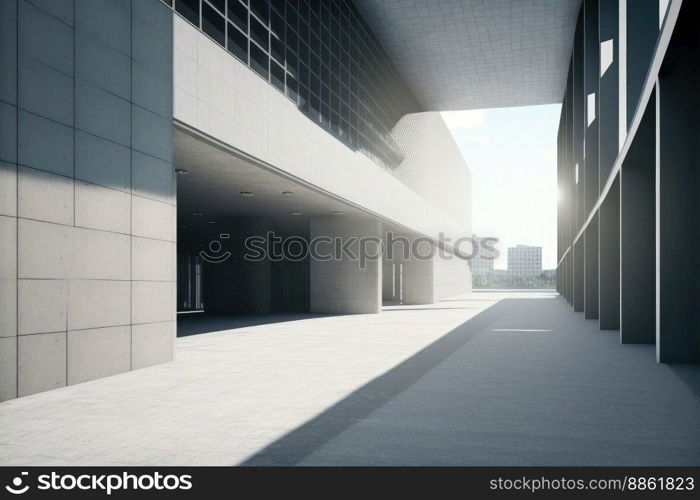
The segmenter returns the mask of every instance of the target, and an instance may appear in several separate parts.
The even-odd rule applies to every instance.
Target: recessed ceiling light
[[[286,196],[289,196],[294,195],[294,192],[290,191],[283,191],[282,194]]]
[[[191,213],[193,214],[191,215],[196,216],[201,216],[204,214],[201,212],[195,212],[197,211]]]
[[[336,215],[343,215],[344,213],[343,211],[337,210],[333,210],[331,213],[331,214]]]
[[[291,215],[296,216],[298,216],[302,214],[302,213],[298,211],[293,211],[288,213]]]
[[[183,168],[176,168],[175,171],[175,173],[180,175],[184,175],[188,174],[188,170],[187,170]]]
[[[245,197],[252,197],[253,195],[253,193],[248,191],[241,191],[240,194],[241,195]]]
[[[206,223],[210,224],[216,224],[216,221],[213,221],[211,220]]]

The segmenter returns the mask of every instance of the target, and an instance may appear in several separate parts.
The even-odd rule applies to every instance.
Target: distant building
[[[523,245],[516,245],[518,246],[508,248],[508,271],[511,276],[533,276],[542,273],[542,247]]]
[[[481,238],[476,235],[472,235],[473,249],[473,256],[469,261],[472,276],[477,275],[485,275],[491,273],[494,269],[494,263],[496,256],[491,254],[494,252],[489,252],[489,250],[483,248],[482,243],[483,238]]]

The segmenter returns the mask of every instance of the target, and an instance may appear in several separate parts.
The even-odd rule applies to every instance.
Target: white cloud
[[[484,110],[470,110],[468,111],[456,111],[442,112],[441,114],[449,129],[468,128],[483,128],[485,125],[485,114]]]

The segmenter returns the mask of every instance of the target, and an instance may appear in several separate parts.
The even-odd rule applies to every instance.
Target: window
[[[248,9],[238,0],[229,0],[228,11],[228,17],[230,21],[231,21],[246,34],[248,33]]]
[[[202,30],[214,40],[218,43],[223,46],[225,45],[225,18],[206,2],[202,2]]]
[[[176,0],[175,5],[175,10],[180,14],[186,19],[198,27],[200,26],[199,17],[199,0]]]
[[[271,10],[270,17],[270,30],[272,34],[278,37],[282,40],[284,40],[285,23],[283,17]]]
[[[281,40],[276,37],[271,35],[270,38],[270,52],[271,56],[284,65],[285,57],[285,48],[284,44]]]
[[[267,53],[262,50],[254,44],[250,44],[250,64],[251,68],[255,70],[258,74],[267,80],[269,77],[269,59]]]
[[[269,33],[266,27],[255,18],[250,18],[250,31],[251,39],[255,41],[263,50],[268,51],[269,49]]]
[[[228,40],[227,49],[238,58],[246,64],[248,64],[248,39],[246,36],[230,23],[229,22],[228,31]]]
[[[270,82],[277,88],[284,93],[285,89],[285,70],[280,65],[275,62],[271,60],[270,63]]]
[[[221,14],[225,14],[226,0],[207,0],[210,4],[218,10]]]
[[[267,0],[252,0],[250,3],[250,8],[252,13],[266,26],[268,25],[269,21],[269,12]]]
[[[349,0],[164,0],[164,2],[281,91],[313,120],[322,125],[339,139],[353,145],[375,160],[394,166],[402,159],[391,138],[390,131],[402,115],[421,110],[418,102],[403,81],[362,18]]]

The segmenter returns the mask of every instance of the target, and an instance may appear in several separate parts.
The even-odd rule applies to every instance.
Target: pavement
[[[700,401],[692,382],[698,380],[697,365],[676,369],[655,363],[653,345],[620,345],[617,332],[598,330],[596,321],[586,320],[553,292],[477,292],[425,306],[388,306],[378,315],[274,315],[254,318],[190,317],[182,325],[173,362],[0,403],[0,465],[619,465],[700,465]]]

